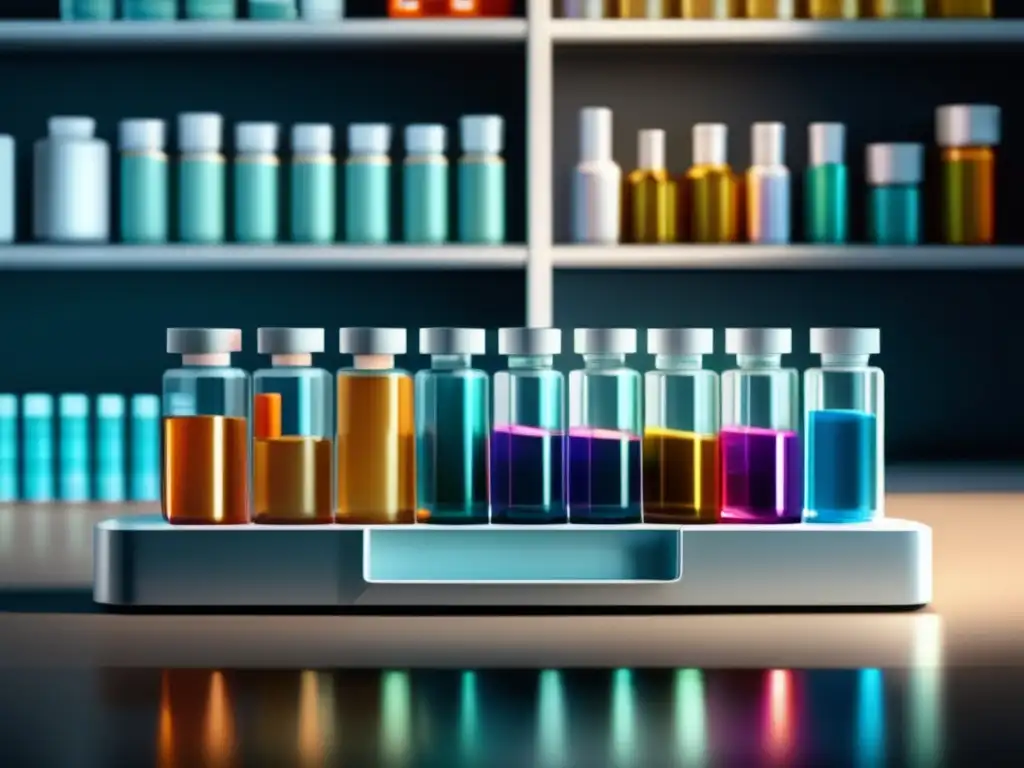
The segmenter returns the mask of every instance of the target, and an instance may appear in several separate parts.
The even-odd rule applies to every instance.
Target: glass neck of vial
[[[273,367],[312,367],[312,354],[277,354],[271,356],[271,363]]]
[[[431,355],[431,368],[437,370],[444,370],[465,369],[470,367],[471,363],[471,355],[463,354]]]
[[[182,365],[188,367],[229,367],[231,363],[231,353],[208,353],[206,354],[190,354],[182,355]]]
[[[353,367],[358,370],[365,370],[369,371],[376,370],[389,370],[394,368],[394,355],[355,355],[353,359]]]
[[[618,368],[624,366],[626,357],[624,354],[583,354],[583,360],[585,369],[605,369]]]
[[[655,368],[659,370],[699,370],[702,366],[702,355],[656,355],[655,360]]]
[[[520,355],[518,356],[510,356],[508,359],[508,365],[509,369],[547,369],[553,367],[554,357],[549,355]]]
[[[782,354],[760,355],[748,355],[742,354],[737,356],[737,363],[740,369],[747,370],[754,370],[777,369],[781,368],[782,358]]]
[[[823,354],[821,357],[821,365],[825,368],[860,368],[869,366],[870,355]]]

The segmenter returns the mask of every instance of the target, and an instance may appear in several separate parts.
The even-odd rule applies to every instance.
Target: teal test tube
[[[158,244],[168,240],[169,199],[169,183],[168,158],[164,150],[166,130],[164,121],[155,119],[132,119],[122,121],[120,125],[120,234],[123,242],[137,244]]]
[[[90,497],[90,468],[89,445],[90,441],[89,418],[89,398],[83,394],[62,394],[59,398],[59,488],[61,501],[75,503],[88,501]]]
[[[51,395],[34,393],[25,395],[22,402],[23,418],[23,454],[24,458],[23,499],[29,502],[53,502],[55,494],[54,487],[53,422],[54,401]]]
[[[179,226],[181,242],[201,244],[222,244],[225,238],[226,176],[225,159],[222,153],[223,117],[212,113],[187,113],[179,116],[180,183],[179,188]]]
[[[115,19],[115,0],[61,0],[60,6],[62,19],[76,21],[109,21]]]
[[[868,219],[868,241],[877,245],[910,246],[919,244],[921,239],[921,197],[920,188],[923,178],[924,145],[913,143],[893,143],[889,144],[872,144],[867,147]]]
[[[504,120],[498,116],[464,116],[460,122],[462,155],[458,163],[458,216],[459,240],[464,243],[498,245],[505,242],[506,214],[505,188],[506,180],[505,164],[501,154],[504,148]]]
[[[390,242],[390,187],[391,163],[389,155],[391,140],[391,127],[385,124],[351,124],[348,130],[349,155],[345,169],[345,236],[348,243],[370,245],[381,245]]]
[[[185,18],[197,20],[232,20],[236,18],[235,0],[184,0]]]
[[[235,131],[236,157],[234,165],[235,199],[235,238],[238,242],[256,244],[272,244],[278,239],[278,203],[280,166],[277,154],[279,138],[279,129],[276,123],[260,122],[244,122],[238,124]]]
[[[97,420],[96,463],[96,497],[98,501],[113,503],[125,502],[126,494],[125,469],[125,398],[117,394],[102,394],[97,397],[96,410]]]
[[[147,502],[160,500],[161,486],[161,472],[160,399],[158,395],[132,395],[131,403],[131,501]]]
[[[334,130],[329,124],[296,124],[292,130],[291,191],[291,235],[294,242],[324,244],[333,243],[336,237],[337,169],[334,154]]]
[[[449,215],[448,192],[449,165],[446,156],[446,129],[443,125],[424,124],[407,126],[405,133],[406,156],[403,167],[403,234],[406,242],[416,244],[444,244],[448,239],[448,221]]]
[[[249,14],[252,20],[293,20],[297,18],[297,9],[294,0],[249,0]]]
[[[806,235],[808,242],[816,244],[845,244],[848,239],[848,173],[845,161],[845,125],[838,123],[812,123],[809,128],[809,166],[806,173],[805,199],[806,203]]]
[[[0,394],[0,503],[9,503],[17,501],[19,496],[18,467],[18,399],[16,395],[10,394]]]
[[[123,0],[123,18],[127,20],[150,21],[168,21],[177,19],[177,0]]]

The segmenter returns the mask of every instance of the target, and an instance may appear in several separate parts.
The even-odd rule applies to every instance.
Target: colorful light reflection
[[[388,670],[382,674],[381,687],[380,749],[383,765],[396,768],[408,764],[412,756],[412,708],[411,685],[409,673],[405,671]]]
[[[639,765],[638,753],[639,745],[637,737],[637,709],[635,684],[632,669],[618,669],[613,672],[612,687],[611,718],[611,742],[612,764],[616,768],[629,768]]]
[[[564,680],[561,672],[557,670],[542,670],[539,676],[536,731],[537,735],[537,768],[564,768],[568,759],[567,731],[568,727]]]
[[[786,765],[792,760],[795,747],[796,723],[796,705],[794,676],[791,670],[769,670],[767,674],[767,697],[764,753],[773,765]]]
[[[708,763],[708,741],[705,690],[703,673],[696,669],[680,669],[675,672],[673,696],[675,735],[678,760],[681,765],[700,768]]]

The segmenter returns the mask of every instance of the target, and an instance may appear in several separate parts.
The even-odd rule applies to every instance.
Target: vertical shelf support
[[[531,327],[548,327],[553,325],[553,202],[553,48],[551,34],[552,0],[531,0],[528,4],[528,33],[526,49],[527,145],[527,232],[526,309],[527,325]]]

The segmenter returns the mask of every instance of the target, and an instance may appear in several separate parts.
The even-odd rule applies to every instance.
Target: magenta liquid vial
[[[721,523],[776,524],[800,523],[803,510],[803,455],[799,433],[799,377],[796,369],[782,368],[782,357],[792,351],[792,331],[786,328],[759,328],[755,329],[726,329],[726,352],[737,357],[737,368],[725,372],[722,377],[722,425],[720,436],[722,483]]]

